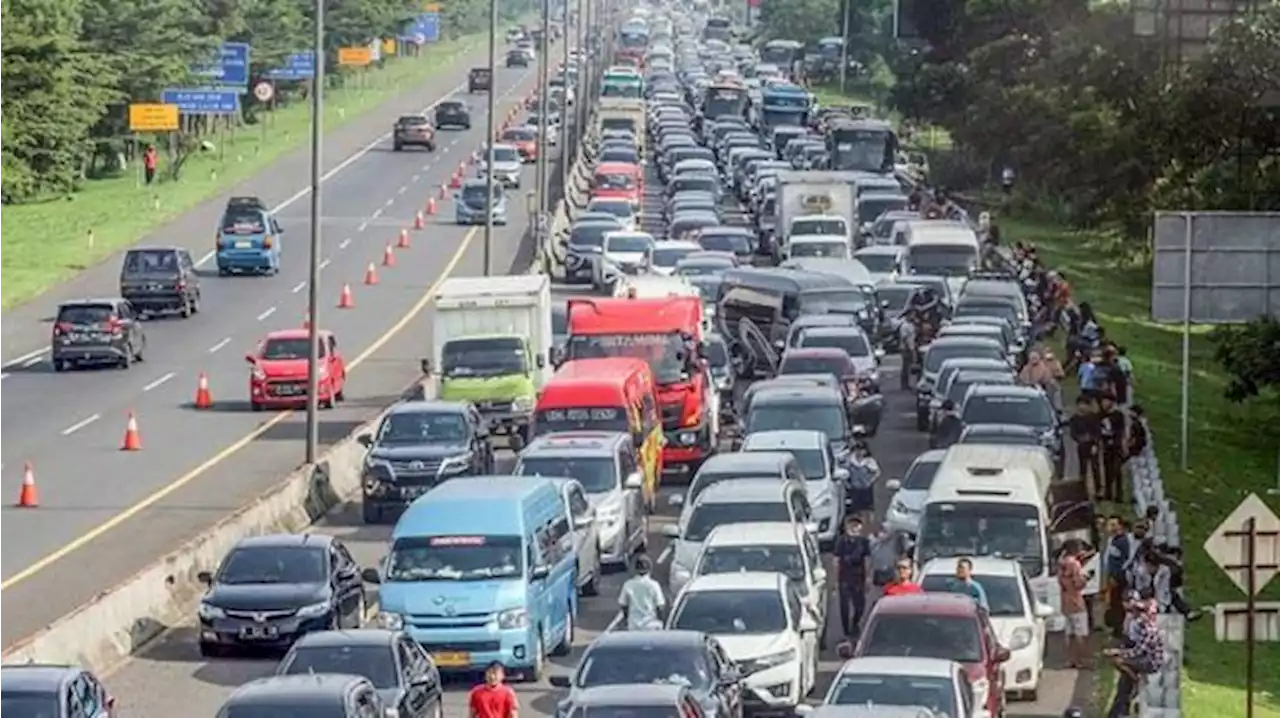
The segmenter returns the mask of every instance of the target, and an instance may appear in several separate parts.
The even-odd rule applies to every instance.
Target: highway
[[[271,674],[275,661],[245,658],[208,661],[199,657],[192,627],[180,625],[104,680],[125,714],[150,716],[171,715],[214,715],[223,699],[236,687],[249,680]],[[888,398],[887,416],[878,436],[872,440],[872,449],[883,468],[885,478],[902,475],[911,459],[928,446],[926,436],[913,430],[912,397],[893,388]],[[584,648],[608,625],[616,613],[617,594],[626,574],[607,575],[599,597],[583,599],[573,655],[553,659],[552,674],[571,672]],[[337,510],[316,530],[342,537],[362,565],[373,566],[384,556],[390,527],[361,525],[358,506],[349,505]],[[1046,673],[1037,703],[1010,703],[1010,718],[1037,716],[1059,716],[1071,702],[1084,706],[1087,696],[1073,696],[1077,680],[1074,671],[1051,670]],[[545,684],[516,684],[523,718],[549,718],[553,715],[558,692]],[[657,577],[665,587],[667,566],[664,553],[665,540],[658,532],[662,523],[675,519],[665,500],[658,501],[664,513],[651,523],[650,552],[659,561]],[[467,716],[466,680],[454,680],[450,684],[445,707],[446,716]],[[819,701],[840,661],[830,650],[821,661],[822,681],[810,700]],[[885,387],[897,387],[894,357],[887,361]],[[882,490],[877,497],[878,512],[882,514],[888,498]],[[684,490],[680,485],[664,487],[663,494]],[[510,466],[510,455],[504,451],[503,469]],[[1056,657],[1057,645],[1050,654]]]
[[[212,239],[226,196],[213,200],[155,232],[143,243],[185,246],[201,263],[202,308],[192,320],[149,320],[146,360],[127,372],[113,369],[54,374],[44,354],[18,358],[4,368],[3,493],[16,498],[24,460],[34,464],[41,503],[39,509],[3,509],[3,644],[9,646],[123,579],[261,494],[302,461],[303,412],[252,413],[247,402],[248,369],[243,358],[267,331],[302,326],[305,317],[309,202],[307,164],[291,156],[228,194],[261,196],[285,227],[283,269],[276,277],[217,278],[211,259]],[[427,306],[432,288],[444,275],[482,274],[483,229],[453,226],[451,201],[445,199],[424,230],[411,233],[412,248],[398,250],[396,267],[380,266],[384,249],[482,144],[486,120],[483,94],[472,99],[474,125],[471,131],[441,131],[437,152],[392,152],[387,133],[398,114],[419,110],[455,93],[478,56],[457,62],[453,69],[328,137],[322,210],[323,250],[320,326],[334,331],[351,370],[346,403],[322,415],[320,434],[325,444],[341,438],[397,398],[415,376],[430,333]],[[510,224],[494,231],[495,271],[524,269],[521,242],[528,221],[523,196],[533,182],[531,165],[524,186],[511,204]],[[42,311],[49,314],[59,297],[117,295],[118,259],[56,290]],[[46,345],[49,327],[26,308],[5,317],[5,347]],[[535,70],[497,70],[499,119],[535,89]],[[127,414],[136,411],[144,449],[137,453],[119,451]],[[199,373],[207,372],[216,406],[200,412],[191,407]],[[335,309],[342,284],[352,285],[356,307]],[[379,284],[363,286],[365,267],[378,263]],[[27,321],[27,331],[11,330],[11,324]]]

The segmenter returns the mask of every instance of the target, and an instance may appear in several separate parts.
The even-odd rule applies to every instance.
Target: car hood
[[[223,609],[241,611],[266,611],[296,608],[321,602],[327,599],[328,591],[326,586],[310,583],[299,584],[289,583],[267,584],[218,584],[211,588],[204,598],[204,602]]]
[[[991,624],[999,640],[999,645],[1008,646],[1012,644],[1012,636],[1018,628],[1026,628],[1034,631],[1034,623],[1025,617],[1011,616],[990,617]]]
[[[675,272],[675,266],[664,267],[655,265],[650,268],[650,271],[654,274],[662,276],[673,276]]]
[[[744,662],[785,651],[793,646],[793,642],[789,634],[784,632],[776,634],[756,634],[748,635],[726,634],[715,634],[715,638],[719,641],[734,662]]]
[[[645,253],[641,252],[620,252],[610,251],[605,253],[606,260],[616,263],[622,263],[634,265],[640,264],[645,259]]]
[[[504,162],[506,161],[499,161],[494,163],[495,171],[503,173],[514,172],[520,171],[522,167],[520,163],[516,161]],[[478,164],[478,168],[481,173],[486,171],[488,166],[486,162],[482,161]]]
[[[928,492],[924,491],[900,489],[894,496],[892,501],[900,503],[907,508],[917,512],[922,510],[927,498]]]
[[[673,542],[672,566],[679,566],[683,568],[687,571],[692,571],[699,555],[703,547],[703,541],[692,541],[681,539]]]
[[[387,446],[381,445],[373,447],[368,454],[373,459],[392,460],[439,459],[465,454],[469,448],[466,444],[416,444],[401,446]]]
[[[304,359],[259,359],[255,364],[268,378],[307,378],[308,360]]]
[[[859,376],[865,376],[878,370],[878,364],[873,357],[860,356],[852,357],[852,362]]]
[[[397,613],[437,615],[476,615],[487,614],[524,606],[526,602],[526,589],[523,579],[487,579],[474,581],[387,582],[380,585],[379,600],[384,610]]]

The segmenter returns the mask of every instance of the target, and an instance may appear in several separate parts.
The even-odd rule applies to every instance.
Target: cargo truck
[[[423,373],[434,379],[439,399],[473,402],[489,424],[491,433],[508,436],[513,449],[517,450],[525,444],[537,394],[552,372],[550,352],[553,346],[549,277],[540,274],[486,277],[458,277],[446,279],[435,293],[432,357],[422,360]]]
[[[851,248],[859,226],[856,209],[858,173],[810,170],[782,170],[777,173],[777,242],[779,259],[789,256],[788,246],[792,237],[826,238],[843,237]]]

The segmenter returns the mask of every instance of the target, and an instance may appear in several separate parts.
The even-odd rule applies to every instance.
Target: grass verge
[[[1191,362],[1189,468],[1181,471],[1179,449],[1181,365],[1181,327],[1157,324],[1149,318],[1150,277],[1148,267],[1115,253],[1116,238],[1103,232],[1074,232],[1048,224],[1006,217],[1000,221],[1007,240],[1034,243],[1047,264],[1066,273],[1078,300],[1090,301],[1111,338],[1126,348],[1135,366],[1137,398],[1148,412],[1166,488],[1178,512],[1191,600],[1201,605],[1245,599],[1201,548],[1206,538],[1249,492],[1257,493],[1280,511],[1280,500],[1265,492],[1276,487],[1277,453],[1280,448],[1280,404],[1272,396],[1237,405],[1222,398],[1226,380],[1213,358],[1213,348],[1202,330],[1192,333]],[[1245,653],[1243,644],[1220,644],[1215,641],[1211,615],[1188,627],[1182,690],[1182,715],[1233,718],[1245,716]],[[1280,718],[1280,644],[1259,644],[1255,662],[1255,718]],[[1279,580],[1263,592],[1262,600],[1280,600]]]
[[[212,138],[221,147],[188,159],[178,181],[163,182],[151,187],[140,187],[136,170],[117,177],[90,181],[74,196],[3,208],[3,285],[0,289],[0,306],[6,309],[25,301],[138,240],[157,227],[257,173],[284,154],[297,148],[309,138],[309,106],[303,101],[267,114],[263,125],[243,128],[221,140]],[[351,121],[434,74],[445,72],[463,55],[481,46],[484,36],[474,35],[431,45],[417,58],[395,58],[347,88],[331,90],[327,95],[324,125],[327,132]],[[167,159],[162,157],[161,175]]]

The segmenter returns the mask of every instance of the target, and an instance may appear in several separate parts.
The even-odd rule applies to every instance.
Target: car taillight
[[[69,334],[73,329],[73,325],[68,322],[59,322],[54,325],[54,335]]]
[[[176,285],[176,289],[181,292],[181,291],[185,291],[186,287],[185,281],[179,281]]]
[[[265,249],[271,249],[273,245],[273,237],[269,235],[263,237],[263,245]]]
[[[117,317],[113,316],[107,320],[107,328],[110,333],[115,334],[119,334],[123,331],[124,325],[122,321]]]

